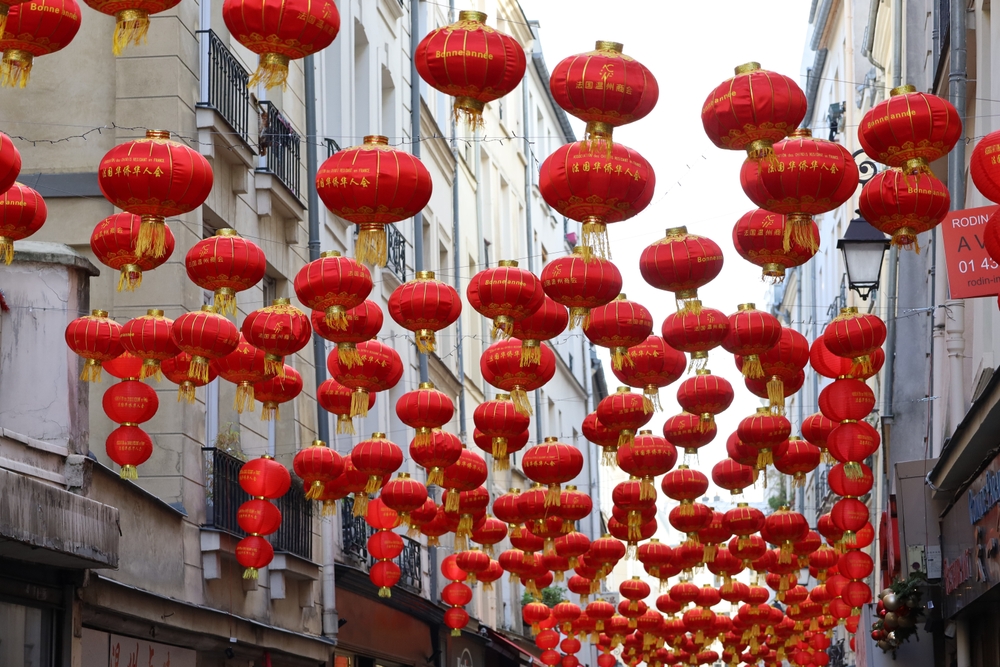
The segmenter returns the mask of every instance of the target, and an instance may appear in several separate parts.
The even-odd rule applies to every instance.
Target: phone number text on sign
[[[952,211],[941,225],[949,282],[951,298],[971,298],[993,296],[1000,294],[1000,265],[991,258],[985,249],[984,236],[985,226],[990,218],[1000,207],[994,206],[976,208]]]

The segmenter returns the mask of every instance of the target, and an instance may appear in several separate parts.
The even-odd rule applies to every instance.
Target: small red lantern
[[[794,437],[788,439],[787,446],[781,456],[774,456],[774,466],[781,473],[793,476],[792,488],[801,488],[805,486],[806,475],[817,468],[821,460],[821,453],[819,448],[800,438]]]
[[[789,327],[782,327],[781,337],[777,345],[767,352],[760,355],[761,365],[766,379],[766,388],[771,410],[782,415],[784,411],[784,397],[795,393],[789,389],[798,381],[796,391],[801,388],[804,377],[803,370],[809,361],[809,344],[803,335]],[[742,360],[736,357],[737,367],[742,367]]]
[[[772,452],[788,438],[791,432],[791,424],[784,416],[774,414],[767,408],[758,408],[756,415],[742,419],[737,431],[740,442],[758,451],[757,469],[761,470],[774,463]]]
[[[542,305],[532,314],[513,323],[513,336],[522,341],[522,364],[539,363],[541,354],[539,349],[542,341],[550,340],[557,337],[566,330],[569,317],[566,308],[545,295]]]
[[[487,554],[478,548],[473,548],[468,550],[462,551],[456,554],[456,563],[458,567],[467,573],[466,583],[470,584],[474,584],[478,582],[477,574],[488,570],[490,566],[491,560]]]
[[[264,352],[251,345],[240,333],[239,343],[231,353],[217,360],[216,364],[220,376],[227,381],[237,385],[237,389],[234,399],[234,409],[241,414],[246,410],[254,411],[255,406],[254,385],[272,377],[267,372]]]
[[[139,427],[131,424],[123,424],[110,433],[106,442],[106,452],[110,459],[120,466],[120,478],[125,479],[138,479],[137,467],[149,459],[153,450],[153,444],[149,435]]]
[[[291,483],[291,478],[287,469],[272,458],[266,455],[259,458],[250,460],[242,465],[238,477],[241,488],[252,497],[275,499],[282,497],[289,490]]]
[[[620,433],[604,426],[599,420],[596,411],[586,415],[581,427],[584,437],[589,441],[603,449],[602,465],[609,466],[615,465],[616,455]]]
[[[320,258],[305,265],[297,274],[294,281],[294,291],[301,302],[310,309],[324,311],[327,325],[334,329],[345,329],[347,325],[347,312],[363,303],[372,290],[372,278],[367,268],[353,259],[342,257],[338,251],[323,252]]]
[[[539,188],[545,202],[559,213],[582,224],[583,257],[588,260],[594,250],[600,258],[610,259],[606,225],[634,217],[645,209],[651,202],[655,186],[655,174],[649,162],[636,151],[618,143],[612,144],[609,151],[596,149],[588,141],[565,144],[557,149],[540,165]]]
[[[917,92],[913,85],[904,85],[891,89],[889,98],[876,105],[866,113],[858,129],[858,138],[866,154],[877,161],[893,167],[903,167],[929,172],[928,164],[950,152],[962,135],[963,124],[958,112],[950,102],[936,95]]]
[[[344,328],[328,325],[324,311],[312,310],[310,318],[314,332],[323,338],[337,344],[338,362],[348,368],[359,362],[356,345],[375,338],[381,330],[384,318],[382,311],[374,301],[367,300],[345,312]]]
[[[685,465],[681,465],[676,469],[665,474],[661,482],[661,487],[665,495],[672,499],[681,503],[682,513],[690,515],[694,512],[691,508],[692,501],[704,495],[708,488],[708,479],[704,474]]]
[[[850,358],[864,370],[870,370],[872,364],[870,356],[886,339],[886,327],[880,318],[874,315],[859,313],[856,307],[841,308],[841,314],[831,322],[824,331],[824,341],[827,347],[833,354],[843,357]]]
[[[461,299],[456,289],[436,279],[433,271],[419,271],[415,279],[397,287],[390,296],[388,304],[389,314],[395,322],[404,328],[415,333],[418,352],[425,354],[436,351],[436,342],[435,333],[454,323],[460,315],[462,307]]]
[[[239,43],[260,56],[258,66],[248,83],[251,88],[263,83],[267,89],[277,86],[285,87],[290,60],[303,58],[323,50],[333,42],[340,30],[340,16],[336,6],[332,1],[311,2],[303,0],[289,2],[270,0],[225,0],[222,9],[223,22]]]
[[[284,358],[304,348],[310,342],[312,331],[308,317],[299,309],[292,306],[289,298],[278,298],[273,301],[272,305],[249,313],[244,320],[241,330],[247,341],[265,353],[265,369],[268,374],[282,376],[285,368]]]
[[[461,458],[464,447],[458,436],[440,429],[432,429],[430,440],[420,441],[416,438],[410,443],[409,450],[411,458],[419,465],[427,469],[427,485],[442,486],[444,479],[444,470],[455,463]]]
[[[628,349],[627,355],[634,361],[632,366],[625,365],[621,368],[613,368],[613,373],[619,380],[632,387],[644,389],[644,410],[649,413],[661,408],[659,397],[659,389],[668,386],[683,375],[687,362],[684,354],[672,348],[659,336],[651,335],[644,341]]]
[[[597,416],[603,426],[619,433],[618,447],[631,445],[638,430],[650,421],[651,415],[646,411],[643,396],[639,394],[633,394],[628,387],[619,387],[616,392],[602,399],[597,406]]]
[[[838,143],[813,137],[810,129],[800,128],[792,131],[787,139],[773,145],[773,157],[765,161],[745,161],[739,178],[744,192],[756,206],[786,216],[783,234],[783,250],[791,250],[790,240],[793,235],[798,245],[818,251],[818,240],[813,233],[812,216],[832,211],[848,200],[855,193],[859,180],[859,170],[850,152]]]
[[[490,452],[494,459],[494,470],[509,470],[509,440],[515,439],[529,427],[531,419],[517,411],[508,394],[499,394],[493,399],[482,403],[476,407],[473,417],[476,428],[491,440]]]
[[[351,413],[351,407],[353,403],[353,390],[341,384],[334,379],[328,379],[318,386],[317,397],[322,408],[337,416],[337,434],[355,435],[355,430]],[[376,395],[372,392],[368,397],[367,409],[371,410],[375,405]]]
[[[191,376],[190,368],[192,361],[192,356],[186,352],[182,352],[175,357],[162,361],[160,365],[162,374],[170,381],[178,385],[178,402],[183,401],[193,404],[195,400],[195,387],[204,386],[215,379],[218,375],[217,371],[212,364],[209,365],[207,378],[203,380]],[[143,364],[140,359],[139,365]]]
[[[859,209],[862,215],[875,228],[892,237],[891,244],[918,251],[917,235],[935,227],[946,217],[951,205],[950,194],[944,183],[929,173],[911,173],[891,168],[877,174],[865,184],[859,198]]]
[[[688,458],[695,456],[698,449],[713,441],[717,433],[717,428],[714,422],[703,422],[700,416],[689,413],[683,412],[666,419],[663,428],[663,436],[676,447],[683,449]]]
[[[175,320],[170,330],[172,339],[180,350],[191,355],[189,370],[190,377],[207,383],[209,376],[209,362],[223,358],[237,349],[242,338],[240,332],[232,322],[216,312],[213,306],[203,306],[201,310],[183,314]]]
[[[546,437],[543,442],[528,449],[522,459],[522,468],[525,475],[533,481],[548,486],[548,492],[544,501],[546,507],[560,505],[561,484],[573,480],[583,469],[584,459],[580,450],[573,446],[558,442],[558,438]]]
[[[324,441],[314,440],[312,445],[299,451],[293,459],[293,468],[295,472],[308,486],[305,497],[309,500],[317,500],[324,494],[324,486],[327,482],[331,482],[343,474],[345,465],[341,456],[329,447]]]
[[[492,557],[494,550],[494,546],[508,537],[508,530],[506,524],[502,521],[488,514],[484,523],[480,526],[474,527],[471,537],[472,541],[482,545],[486,553]]]
[[[461,636],[461,629],[465,627],[469,621],[469,615],[465,610],[460,607],[452,607],[445,612],[444,617],[445,624],[451,629],[451,636],[457,637]]]
[[[585,258],[583,246],[575,246],[571,255],[551,260],[543,269],[540,278],[545,293],[557,303],[569,308],[569,329],[587,325],[590,310],[608,304],[621,292],[622,277],[617,267],[608,260],[597,257]]]
[[[493,320],[492,337],[508,338],[512,335],[514,322],[530,315],[540,308],[545,296],[540,280],[528,270],[518,268],[518,262],[511,260],[500,260],[496,268],[483,270],[474,276],[467,289],[467,298],[474,309],[482,315]]]
[[[399,520],[401,524],[410,522],[410,513],[416,511],[424,505],[428,498],[427,488],[423,483],[412,479],[408,473],[400,473],[396,478],[388,482],[383,486],[379,496],[385,505],[399,514]]]
[[[240,540],[235,549],[236,557],[239,564],[245,568],[243,575],[243,579],[258,579],[258,569],[266,567],[272,560],[274,555],[273,548],[267,540],[258,535],[251,535]]]
[[[173,321],[164,317],[164,311],[157,309],[149,309],[146,315],[128,321],[122,327],[120,339],[125,350],[143,359],[143,363],[140,378],[155,377],[158,382],[162,377],[160,366],[161,362],[177,356],[181,351],[173,340],[171,334]]]
[[[394,349],[376,340],[371,340],[357,344],[358,362],[351,367],[340,366],[338,349],[330,352],[327,362],[328,369],[333,377],[343,385],[352,389],[351,416],[367,417],[370,401],[370,394],[391,389],[399,382],[403,373],[402,361]]]
[[[286,364],[283,368],[283,374],[255,383],[253,388],[255,400],[262,401],[261,419],[265,421],[276,420],[280,418],[279,405],[295,399],[301,392],[304,386],[301,375],[292,367]]]
[[[872,471],[868,466],[862,463],[858,465],[858,471],[852,476],[848,476],[846,469],[846,464],[839,463],[830,468],[828,477],[831,490],[839,496],[850,497],[860,497],[870,492],[874,484],[874,479]]]
[[[78,318],[69,323],[65,332],[65,339],[69,348],[86,360],[80,375],[81,380],[87,382],[99,382],[101,378],[102,362],[113,360],[124,352],[120,337],[122,326],[108,318],[108,312],[103,310],[93,310],[91,315]]]
[[[115,423],[136,425],[150,420],[155,415],[159,405],[159,401],[155,390],[147,384],[134,380],[124,380],[110,386],[105,392],[102,399],[102,406],[107,416]]]
[[[718,462],[712,469],[712,481],[721,488],[730,490],[733,496],[742,494],[744,489],[754,484],[755,478],[754,468],[749,465],[744,465],[728,457]]]
[[[149,255],[160,258],[166,254],[165,217],[176,217],[194,210],[204,203],[213,186],[213,172],[207,160],[197,151],[170,139],[170,132],[161,130],[147,130],[145,138],[129,141],[111,149],[100,161],[98,176],[99,186],[105,198],[115,206],[131,213],[143,216],[135,250],[140,256]]]
[[[517,87],[525,73],[527,63],[523,47],[512,37],[486,25],[487,14],[477,11],[460,11],[458,22],[433,30],[421,40],[414,54],[415,66],[420,77],[432,87],[455,98],[454,111],[456,118],[463,117],[470,127],[481,127],[484,123],[482,116],[485,104],[505,96]]]
[[[403,454],[400,447],[387,439],[385,434],[376,432],[372,434],[371,438],[362,441],[355,446],[351,453],[351,459],[355,468],[360,472],[368,475],[368,480],[363,494],[356,498],[354,510],[355,516],[363,516],[367,510],[367,495],[375,493],[382,487],[383,479],[397,470],[403,463]]]
[[[988,199],[996,203],[1000,203],[1000,175],[997,168],[998,161],[996,154],[1000,148],[1000,132],[992,132],[981,139],[973,149],[969,164],[970,175],[977,189]],[[0,156],[3,152],[3,139],[0,137]],[[0,191],[3,191],[3,181],[0,179]],[[4,169],[0,167],[0,174]]]
[[[629,348],[639,345],[645,341],[652,332],[653,321],[650,312],[641,304],[627,300],[626,294],[621,294],[608,304],[591,310],[590,320],[584,327],[584,333],[591,342],[600,346],[610,348],[613,368],[622,369],[626,364],[634,367],[634,362],[628,354]]]
[[[264,499],[255,498],[241,504],[237,512],[237,522],[241,530],[252,535],[266,536],[276,532],[280,527],[282,515],[279,509],[271,502]]]
[[[692,365],[701,368],[706,364],[709,351],[719,346],[729,333],[729,319],[719,310],[708,308],[703,308],[700,301],[693,300],[687,311],[679,311],[668,316],[662,324],[661,331],[663,337],[670,346],[682,352],[690,353]]]
[[[395,410],[397,415],[402,422],[416,431],[414,442],[419,446],[430,444],[432,437],[432,429],[441,428],[450,421],[454,415],[454,403],[447,395],[436,389],[432,382],[421,382],[416,391],[407,392],[396,403]]]
[[[0,18],[5,18],[6,22],[0,22],[0,52],[4,53],[0,67],[0,86],[26,88],[35,57],[51,54],[67,47],[79,30],[81,23],[81,11],[75,0],[38,0],[31,2],[13,0],[4,3],[6,12],[0,12]]]
[[[320,166],[316,178],[317,191],[325,206],[337,216],[358,225],[358,235],[355,247],[356,261],[385,267],[387,259],[387,240],[385,226],[413,217],[425,207],[430,199],[433,185],[430,174],[418,157],[389,146],[387,137],[373,135],[364,137],[363,145],[339,151],[330,157]]]
[[[738,503],[736,508],[729,510],[724,514],[723,521],[728,530],[738,537],[733,540],[738,547],[747,547],[750,543],[750,538],[764,526],[765,518],[761,511],[751,507],[746,503]],[[729,549],[734,551],[734,546],[731,542]]]
[[[641,478],[641,498],[645,500],[657,497],[653,481],[655,477],[665,474],[673,468],[677,460],[677,451],[673,444],[668,441],[663,437],[655,435],[650,430],[641,430],[635,437],[632,443],[619,447],[616,454],[618,466],[626,473]]]
[[[123,352],[120,356],[108,361],[102,362],[102,367],[113,376],[121,380],[132,379],[132,380],[139,379],[141,371],[143,360],[139,357],[128,352]]]
[[[29,237],[42,227],[47,218],[47,207],[41,195],[33,189],[17,182],[5,191],[0,191],[0,257],[8,266],[13,261],[14,242]]]
[[[521,341],[515,338],[510,338],[493,344],[484,352],[480,360],[480,366],[485,380],[494,387],[509,393],[517,411],[524,415],[532,415],[532,408],[527,393],[541,387],[555,375],[555,356],[548,346],[540,346],[540,362],[524,365],[521,356]]]
[[[716,278],[722,270],[724,258],[720,247],[711,239],[688,233],[686,226],[667,229],[664,238],[647,247],[641,254],[639,267],[644,280],[653,287],[675,293],[678,311],[687,311],[699,305],[697,290]]]
[[[703,430],[708,430],[714,422],[715,415],[725,411],[731,404],[734,398],[733,388],[729,382],[720,376],[712,375],[709,369],[698,369],[695,376],[684,381],[678,388],[677,397],[678,403],[685,412],[698,415]]]
[[[796,234],[789,237],[789,247],[785,249],[784,240],[790,223],[784,215],[761,209],[755,209],[740,217],[733,229],[732,238],[736,251],[747,261],[762,268],[762,278],[773,284],[782,282],[787,269],[803,265],[816,254],[819,242],[819,232],[818,227],[813,220],[801,220],[796,230]],[[813,238],[811,243],[800,244],[796,237]]]
[[[875,398],[874,393],[866,383],[860,380],[850,379],[838,379],[821,391],[819,398],[819,405],[823,415],[836,422],[850,421],[857,421],[865,418],[875,406]]]
[[[443,470],[443,479],[440,485],[448,490],[449,494],[444,500],[445,511],[451,513],[458,512],[461,500],[459,492],[470,492],[477,489],[486,482],[488,475],[488,470],[484,459],[474,452],[463,447],[457,461]],[[488,505],[489,498],[487,494],[486,500]]]
[[[90,240],[91,249],[102,264],[120,272],[117,290],[133,291],[141,285],[143,271],[150,271],[165,263],[173,253],[176,241],[168,226],[164,225],[164,254],[159,257],[139,254],[136,249],[142,217],[125,212],[112,215],[100,221],[95,227]]]
[[[759,63],[751,62],[735,68],[735,76],[722,83],[711,92],[703,105],[701,115],[705,131],[711,141],[720,148],[732,150],[746,150],[750,158],[763,158],[773,154],[772,145],[785,137],[801,123],[807,110],[806,96],[792,78],[762,69]]]
[[[756,309],[754,303],[738,304],[738,311],[729,317],[730,328],[729,333],[721,345],[727,351],[742,358],[743,362],[741,372],[746,378],[764,378],[764,373],[760,363],[759,355],[767,352],[779,342],[781,335],[781,324],[772,314]]]
[[[149,15],[162,12],[170,9],[179,4],[180,0],[130,0],[123,2],[116,0],[85,0],[86,4],[97,11],[116,17],[116,22],[113,37],[113,54],[118,57],[130,43],[137,46],[146,42],[150,22]]]

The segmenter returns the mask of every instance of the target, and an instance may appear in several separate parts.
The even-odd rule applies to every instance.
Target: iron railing
[[[402,282],[406,282],[407,278],[406,265],[406,240],[402,233],[393,225],[386,225],[387,245],[387,266],[396,276]]]
[[[375,561],[367,550],[367,539],[376,531],[361,517],[353,517],[353,499],[349,497],[342,500],[342,549],[345,561],[364,570],[369,570]],[[422,589],[421,563],[422,547],[419,542],[403,535],[404,549],[394,561],[401,569],[400,585],[414,592],[420,593]]]
[[[333,156],[333,155],[341,150],[341,148],[337,142],[332,138],[325,138],[325,143],[327,148],[328,158]]]
[[[260,101],[260,137],[259,142],[260,154],[266,158],[266,171],[274,175],[298,198],[300,197],[300,149],[301,139],[289,122],[270,101]]]
[[[205,456],[206,472],[206,526],[230,533],[238,537],[246,536],[237,522],[237,513],[240,506],[252,498],[239,485],[239,473],[244,461],[220,449],[207,447],[202,450]],[[275,550],[288,552],[309,560],[312,555],[312,504],[306,499],[300,485],[293,481],[290,491],[274,502],[282,513],[282,523],[280,529],[268,538]]]
[[[207,54],[203,51],[207,60],[207,85],[202,90],[208,92],[198,105],[216,110],[243,141],[249,145],[249,136],[250,92],[248,88],[249,73],[234,56],[222,39],[213,30],[202,30],[196,32],[207,36]]]

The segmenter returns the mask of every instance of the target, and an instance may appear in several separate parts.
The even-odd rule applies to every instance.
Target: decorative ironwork
[[[266,158],[266,171],[274,175],[298,198],[300,197],[300,148],[301,140],[289,122],[270,101],[260,101],[260,154]]]
[[[275,550],[288,552],[299,556],[308,560],[312,560],[313,535],[312,531],[313,505],[305,496],[305,492],[297,479],[293,479],[292,485],[287,493],[274,502],[282,514],[282,520],[280,528],[271,538],[271,542]]]
[[[367,540],[376,532],[363,518],[353,516],[353,499],[349,497],[342,500],[342,553],[346,562],[367,572],[376,561],[367,550]],[[394,561],[400,568],[401,574],[399,585],[418,594],[422,591],[422,544],[403,535],[404,549]]]
[[[422,549],[420,543],[416,541],[404,536],[404,549],[396,561],[400,568],[401,572],[401,576],[399,584],[418,593],[422,591],[421,560]]]
[[[198,106],[212,108],[229,124],[240,138],[249,145],[249,117],[251,105],[249,90],[247,86],[250,76],[226,45],[213,30],[201,30],[196,33],[207,37],[207,52],[203,50],[203,57],[207,57],[207,85],[202,89],[207,92],[207,97],[199,102]]]
[[[391,224],[385,226],[387,240],[387,266],[401,282],[406,282],[407,278],[406,265],[406,240],[402,233],[393,225]]]
[[[341,150],[341,148],[335,140],[331,138],[326,138],[325,143],[327,147],[328,157],[330,157]]]
[[[878,165],[872,160],[867,158],[863,149],[859,149],[852,154],[852,156],[858,164],[860,177],[859,182],[862,186],[868,183],[879,171]],[[859,155],[866,157],[862,161],[858,162]]]

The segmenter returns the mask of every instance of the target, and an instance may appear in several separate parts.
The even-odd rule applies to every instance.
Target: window
[[[366,135],[372,134],[370,102],[370,78],[370,54],[369,43],[364,29],[360,22],[355,21],[354,67],[354,109],[355,113],[354,126],[355,143],[360,143],[361,138]]]
[[[21,667],[53,667],[55,663],[55,648],[56,638],[54,613],[50,610],[24,606],[0,601],[0,664]]]
[[[263,301],[263,306],[266,307],[272,305],[273,301],[278,298],[277,289],[277,280],[269,275],[265,275],[262,281]]]
[[[381,76],[381,113],[382,115],[381,134],[389,138],[390,144],[395,144],[399,142],[400,134],[396,126],[396,105],[395,86],[390,73],[388,69],[383,66]]]
[[[543,243],[541,249],[541,259],[543,266],[548,263],[548,252]],[[535,237],[537,241],[537,233]]]

